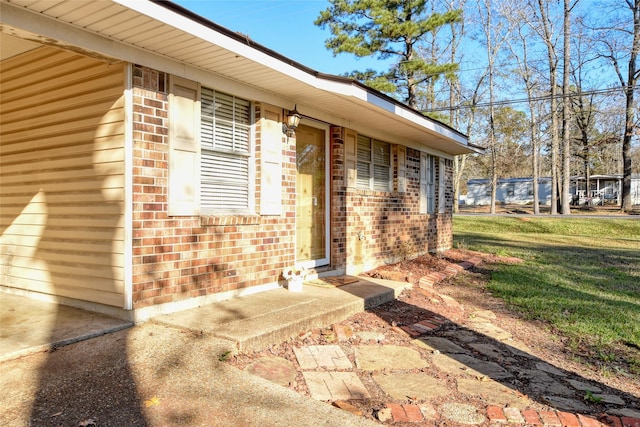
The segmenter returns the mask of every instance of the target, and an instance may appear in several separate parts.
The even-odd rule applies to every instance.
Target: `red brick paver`
[[[417,337],[421,335],[423,333],[413,330],[411,327],[407,326],[400,326],[402,327],[397,327],[393,329],[404,331],[405,334],[410,336],[413,337]]]
[[[537,426],[542,425],[542,423],[536,411],[534,410],[523,410],[522,413],[523,416],[527,425]]]
[[[421,323],[416,323],[411,325],[410,327],[414,332],[418,332],[421,334],[428,333],[435,329],[434,327],[430,327],[425,325],[420,322]]]
[[[577,414],[578,418],[582,426],[583,427],[601,427],[601,423],[595,418],[588,416]]]
[[[418,406],[414,405],[402,404],[403,405],[390,403],[386,405],[391,409],[393,420],[397,422],[419,422],[423,420],[423,416]]]
[[[425,326],[431,330],[439,328],[441,325],[439,325],[430,321],[424,320],[421,321],[417,323],[424,326]],[[434,318],[433,320],[435,320]]]
[[[543,423],[545,427],[547,426],[562,427],[562,424],[559,419],[555,412],[551,411],[540,411],[538,414]]]
[[[458,264],[448,264],[444,271],[454,276],[459,272],[464,270],[464,267]]]
[[[626,427],[640,427],[640,418],[622,417],[621,420],[622,420],[622,424]]]
[[[502,408],[495,406],[489,406],[487,409],[487,416],[491,422],[506,423],[507,419],[502,409]]]
[[[410,422],[418,422],[423,420],[423,415],[420,409],[417,405],[403,405],[405,411],[407,416],[408,417]]]
[[[404,422],[408,421],[406,414],[404,410],[400,404],[389,403],[388,402],[387,407],[391,409],[391,411],[392,417],[394,421]]]
[[[613,427],[623,427],[622,424],[622,420],[618,417],[613,416],[605,415],[602,419],[601,421]]]
[[[558,412],[557,415],[561,422],[563,427],[581,427],[581,425],[579,419],[573,414],[565,412]]]
[[[556,427],[640,427],[640,418],[620,417],[605,415],[601,416],[600,419],[590,416],[559,411],[538,411],[531,409],[522,410],[512,407],[503,408],[495,406],[489,406],[486,410],[486,414],[492,424],[499,424],[520,425],[533,426]]]

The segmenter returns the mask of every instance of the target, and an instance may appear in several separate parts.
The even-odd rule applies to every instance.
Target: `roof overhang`
[[[3,0],[0,4],[1,33],[17,37],[24,42],[35,42],[58,46],[115,61],[123,61],[158,67],[161,71],[194,79],[206,74],[215,76],[227,83],[223,90],[233,90],[236,95],[253,90],[251,98],[291,109],[296,103],[301,113],[314,119],[354,129],[369,136],[419,149],[427,149],[447,155],[482,153],[482,149],[469,144],[466,136],[445,124],[429,118],[397,101],[352,79],[317,72],[254,42],[248,37],[224,28],[173,3],[156,0],[97,0],[86,2],[71,0],[38,1],[34,0]],[[11,52],[21,48],[14,45]]]

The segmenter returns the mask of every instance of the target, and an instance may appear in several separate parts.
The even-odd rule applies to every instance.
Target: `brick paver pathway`
[[[491,405],[482,407],[453,403],[445,403],[438,406],[390,402],[386,405],[389,421],[401,423],[438,423],[450,421],[470,425],[513,426],[568,427],[640,427],[640,418],[608,415],[604,414],[598,418],[579,413],[560,410],[536,410],[529,408],[526,396],[518,396],[496,380],[513,375],[497,363],[484,361],[477,358],[480,353],[500,363],[506,358],[519,353],[527,353],[525,346],[518,346],[509,333],[492,324],[492,313],[487,311],[483,313],[476,313],[475,322],[470,322],[469,327],[477,333],[491,337],[498,342],[508,340],[514,348],[509,354],[501,354],[496,346],[488,344],[472,343],[467,345],[475,351],[470,352],[443,337],[428,337],[430,333],[439,329],[450,321],[434,313],[410,325],[392,328],[397,332],[415,338],[411,344],[433,350],[433,359],[428,362],[448,375],[454,377],[460,393],[472,395],[477,393],[490,399]],[[353,371],[354,367],[339,345],[313,345],[293,349],[311,396],[318,400],[336,401],[370,398],[369,392]],[[356,368],[381,372],[371,376],[389,394],[405,397],[402,390],[416,394],[416,390],[411,388],[403,375],[413,375],[402,369],[416,369],[415,362],[409,367],[397,363],[402,361],[388,355],[394,346],[361,346],[355,350]],[[558,378],[566,379],[566,373],[550,365],[540,362],[534,379],[540,380],[542,387],[555,385]],[[461,269],[479,265],[482,259],[472,259],[442,273],[428,275],[420,281],[420,287],[431,287],[439,281],[456,274]],[[348,340],[354,333],[338,324],[337,336]],[[569,383],[578,393],[590,385],[575,380]],[[436,379],[427,376],[419,381],[422,387]],[[433,394],[439,397],[446,395],[446,386],[444,392]],[[487,378],[484,382],[477,382],[480,377]],[[576,408],[580,406],[580,401],[575,401]],[[393,384],[395,374],[397,381]]]

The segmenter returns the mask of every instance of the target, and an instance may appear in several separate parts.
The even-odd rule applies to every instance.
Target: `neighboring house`
[[[640,174],[633,174],[631,178],[631,192],[630,190],[631,195],[632,205],[640,205]]]
[[[572,177],[570,192],[573,205],[582,205],[621,204],[622,175],[591,175],[589,179],[589,190],[586,189],[586,177]],[[498,180],[496,202],[502,204],[513,204],[520,205],[533,204],[533,178],[506,178]],[[463,202],[468,205],[489,205],[491,201],[491,179],[472,179],[467,182],[467,193]],[[549,205],[551,201],[551,177],[539,178],[539,200],[541,205]],[[640,176],[633,176],[631,182],[631,198],[634,205],[640,204]]]
[[[589,189],[587,189],[587,179],[584,177],[575,177],[571,179],[571,193],[573,197],[572,202],[575,205],[591,205],[614,204],[621,205],[622,175],[618,174],[616,175],[591,175],[589,178]],[[632,204],[636,204],[640,203],[640,198],[634,196],[634,187],[636,188],[635,194],[637,194],[637,182],[634,186],[634,179],[632,177]]]
[[[0,290],[45,298],[135,320],[281,286],[284,267],[300,263],[314,275],[355,274],[395,260],[411,249],[413,255],[446,250],[452,245],[453,156],[477,151],[461,133],[353,80],[316,72],[169,2],[116,0],[36,2],[28,0],[1,1],[0,231]],[[282,126],[296,107],[303,117],[294,134]]]
[[[500,204],[518,204],[520,205],[533,204],[533,178],[505,178],[498,180],[496,196],[496,202]],[[472,179],[467,181],[467,191],[465,204],[474,206],[491,205],[491,179]],[[539,205],[548,205],[551,201],[551,179],[544,177],[538,179],[538,183]]]

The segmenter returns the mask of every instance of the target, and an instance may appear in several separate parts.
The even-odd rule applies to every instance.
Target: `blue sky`
[[[324,45],[325,40],[330,36],[329,29],[324,30],[312,24],[322,11],[329,7],[328,0],[234,0],[174,0],[174,2],[228,29],[248,35],[252,40],[317,71],[339,75],[356,69],[363,70],[371,68],[384,70],[388,67],[372,58],[359,59],[350,54],[341,54],[335,57]]]

